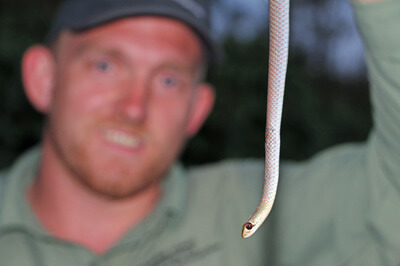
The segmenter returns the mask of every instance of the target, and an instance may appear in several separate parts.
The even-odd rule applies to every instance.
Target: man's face
[[[202,49],[196,35],[186,26],[176,21],[164,18],[150,17],[139,17],[120,20],[79,34],[63,33],[55,50],[56,65],[55,84],[48,113],[48,118],[45,139],[59,163],[69,175],[76,178],[92,190],[103,195],[114,197],[123,197],[139,192],[160,179],[167,171],[180,152],[187,139],[197,131],[204,119],[200,117],[202,105],[199,101],[200,89],[205,85],[199,83],[202,69]]]

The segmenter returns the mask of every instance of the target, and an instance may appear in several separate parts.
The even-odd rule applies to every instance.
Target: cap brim
[[[83,7],[78,10],[74,10],[78,7],[62,7],[65,9],[70,8],[71,10],[61,10],[58,17],[50,30],[45,43],[50,43],[56,39],[61,30],[66,29],[70,29],[74,31],[83,31],[118,19],[135,16],[162,16],[178,20],[189,26],[200,38],[207,54],[207,59],[212,62],[217,62],[221,60],[221,55],[219,47],[210,35],[206,23],[193,16],[187,12],[184,12],[180,9],[170,3],[161,4],[159,1],[157,4],[148,3],[132,6],[110,5],[105,11],[103,7],[100,13],[95,10],[82,14]],[[72,17],[66,15],[66,14],[76,14]]]

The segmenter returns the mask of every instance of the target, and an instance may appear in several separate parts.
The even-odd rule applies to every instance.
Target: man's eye
[[[105,72],[106,72],[110,71],[112,67],[110,62],[109,62],[105,60],[101,60],[96,62],[95,63],[95,68],[100,71]]]
[[[161,80],[163,86],[170,87],[172,87],[177,86],[177,82],[174,78],[170,77],[163,77]]]

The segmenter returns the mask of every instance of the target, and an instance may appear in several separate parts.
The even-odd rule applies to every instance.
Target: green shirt
[[[180,165],[175,165],[167,176],[163,185],[163,198],[156,210],[139,225],[133,229],[109,251],[101,256],[96,255],[85,248],[75,244],[56,239],[49,234],[38,222],[30,209],[26,199],[26,191],[37,171],[40,155],[39,149],[34,149],[22,156],[8,172],[5,185],[1,188],[0,229],[0,265],[14,266],[81,265],[235,265],[261,265],[265,260],[260,242],[266,241],[264,235],[260,234],[249,241],[243,241],[240,236],[241,226],[250,208],[256,205],[262,183],[243,185],[244,172],[238,173],[235,161],[184,170]],[[243,201],[252,191],[253,195],[250,199],[250,207]],[[257,176],[262,176],[263,169],[261,164]]]
[[[367,4],[354,4],[361,32],[364,38],[367,62],[369,69],[374,109],[374,129],[366,143],[345,145],[328,150],[303,163],[287,163],[282,165],[280,182],[276,204],[265,225],[250,239],[243,240],[240,235],[242,224],[255,208],[261,195],[264,167],[263,160],[233,160],[184,169],[178,164],[172,168],[163,185],[163,198],[156,210],[138,226],[134,228],[104,255],[98,256],[81,246],[53,238],[38,222],[26,202],[26,190],[36,173],[41,152],[35,149],[22,156],[0,180],[0,266],[97,265],[322,265],[400,265],[400,259],[400,124],[400,0],[387,0],[381,3]]]

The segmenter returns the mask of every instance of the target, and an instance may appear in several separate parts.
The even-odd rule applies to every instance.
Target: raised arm
[[[365,53],[368,69],[371,88],[371,97],[373,109],[374,128],[370,138],[370,146],[372,157],[376,157],[374,160],[379,168],[380,173],[393,184],[400,187],[400,180],[399,176],[400,170],[400,144],[399,140],[400,136],[400,32],[400,19],[399,15],[400,9],[400,1],[396,0],[390,0],[376,1],[377,3],[364,4],[358,2],[367,2],[373,0],[354,0],[355,10],[358,21],[359,28],[364,41]]]
[[[400,219],[400,198],[398,192],[400,188],[400,43],[400,0],[352,0],[359,27],[363,40],[370,84],[373,110],[374,127],[366,144],[354,144],[342,145],[326,151],[301,164],[289,164],[282,168],[280,186],[275,208],[268,222],[275,237],[268,238],[274,246],[274,265],[399,265],[400,258],[398,254],[400,234],[397,233]]]

